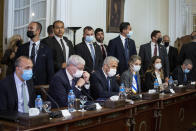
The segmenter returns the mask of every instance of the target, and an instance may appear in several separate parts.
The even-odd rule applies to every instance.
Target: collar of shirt
[[[31,56],[32,46],[33,48],[33,43],[35,43],[35,57],[37,57],[37,52],[39,49],[40,44],[40,40],[36,41],[38,42],[33,42],[31,39],[30,43],[29,52],[29,56]]]
[[[151,45],[154,46],[157,44],[151,41]]]
[[[151,41],[151,54],[152,58],[154,55],[154,51],[155,45],[156,43],[155,43]],[[159,57],[159,47],[157,43],[157,57],[158,55]]]
[[[64,41],[63,37],[61,38],[55,35],[54,34],[55,39],[60,43],[60,39],[63,39]]]
[[[171,46],[166,47],[167,55],[169,52],[169,48]]]
[[[120,34],[120,37],[123,44],[123,47],[125,47],[125,41],[126,37],[125,37]]]

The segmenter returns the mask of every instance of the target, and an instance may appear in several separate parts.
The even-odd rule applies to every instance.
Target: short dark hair
[[[162,32],[158,31],[160,30],[154,30],[151,34],[151,40],[152,38],[152,37],[156,37],[157,34]]]
[[[92,30],[94,29],[90,26],[86,26],[83,30],[83,32],[84,34],[86,30]]]
[[[49,25],[47,28],[47,32],[48,34],[52,34],[53,32],[53,25]]]
[[[40,30],[40,33],[41,35],[42,27],[41,23],[34,21],[31,23],[36,23],[37,27],[37,30]]]
[[[60,20],[57,20],[53,22],[53,28],[54,28],[56,23],[62,23],[64,26],[64,22]]]
[[[103,29],[99,28],[98,27],[95,31],[95,37],[98,32],[103,32]]]
[[[129,25],[130,27],[130,23],[128,22],[122,22],[120,25],[120,32],[122,33],[123,30],[128,28]]]
[[[21,56],[17,58],[14,64],[16,68],[17,67],[20,67],[21,63],[22,60],[25,59],[31,60],[29,57],[25,56]]]

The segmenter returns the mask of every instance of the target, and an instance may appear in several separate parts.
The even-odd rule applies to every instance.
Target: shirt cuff
[[[90,89],[90,83],[88,83],[83,86],[88,90]]]

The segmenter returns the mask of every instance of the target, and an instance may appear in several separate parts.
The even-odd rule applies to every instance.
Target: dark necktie
[[[64,39],[60,39],[60,42],[63,50],[61,51],[63,51],[64,61],[66,61],[66,51],[65,46],[63,40]]]
[[[107,81],[108,91],[110,94],[111,90],[110,79],[111,78],[107,77]]]
[[[28,106],[27,95],[24,81],[22,84],[22,89],[23,103],[23,109],[24,113],[28,113],[29,107]]]
[[[105,59],[106,55],[104,48],[104,45],[101,45],[102,54],[103,56],[103,61]]]
[[[88,44],[90,45],[92,60],[93,58],[93,69],[94,71],[95,63],[95,52],[93,48],[93,44]]]
[[[33,46],[31,50],[31,59],[34,65],[35,63],[35,45],[37,44],[34,43],[32,44]]]
[[[128,42],[128,38],[126,38],[125,41],[125,53],[127,64],[129,60],[130,55],[129,57],[129,49]]]
[[[155,43],[154,52],[154,56],[157,56],[157,45]]]

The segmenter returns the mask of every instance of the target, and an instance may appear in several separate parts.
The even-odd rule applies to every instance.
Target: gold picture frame
[[[124,20],[124,6],[125,0],[107,0],[107,12],[106,17],[107,15],[106,22],[106,31],[109,32],[114,33],[118,33],[120,32],[119,27],[121,22],[122,23]]]

